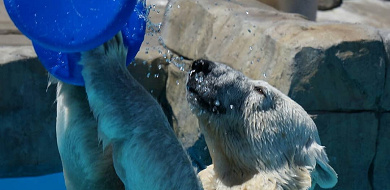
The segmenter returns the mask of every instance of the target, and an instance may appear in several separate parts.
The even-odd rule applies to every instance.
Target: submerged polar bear
[[[290,190],[314,188],[316,183],[323,188],[332,188],[337,182],[337,174],[328,163],[328,158],[320,141],[315,124],[303,108],[288,97],[264,81],[249,79],[241,73],[223,64],[204,60],[198,60],[193,63],[187,84],[187,98],[197,116],[212,158],[212,164],[198,174],[205,189],[238,189],[253,190],[257,189],[268,190],[279,189]]]
[[[82,72],[85,82],[85,88],[59,83],[57,91],[57,140],[63,168],[67,189],[78,190],[92,189],[97,190],[118,190],[123,189],[140,190],[159,189],[163,190],[202,189],[201,185],[186,153],[177,139],[160,106],[152,97],[130,74],[125,66],[126,56],[126,50],[123,44],[121,35],[117,35],[112,40],[97,48],[82,54],[81,63],[84,67]]]

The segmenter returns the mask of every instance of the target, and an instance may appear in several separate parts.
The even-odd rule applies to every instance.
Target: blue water
[[[66,190],[63,175],[63,173],[55,173],[57,174],[52,174],[43,176],[35,177],[13,178],[7,178],[1,179],[0,177],[0,189],[3,190]]]

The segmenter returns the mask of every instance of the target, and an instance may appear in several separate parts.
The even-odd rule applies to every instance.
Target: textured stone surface
[[[344,190],[347,189],[359,189],[364,190],[371,189],[371,185],[368,177],[371,164],[375,154],[375,150],[377,133],[378,119],[374,113],[370,112],[364,112],[362,113],[326,113],[316,114],[313,118],[317,126],[322,143],[326,148],[330,163],[338,174],[338,182],[334,189]]]
[[[177,67],[172,64],[169,67],[169,78],[167,82],[167,99],[172,109],[173,127],[178,137],[186,148],[192,146],[199,137],[200,133],[198,126],[197,118],[191,113],[189,104],[187,103],[186,94],[186,80],[187,72],[183,72]],[[188,64],[184,66],[190,66]]]
[[[385,67],[386,55],[382,43],[379,41],[359,42],[344,42],[324,50],[309,48],[304,48],[295,56],[294,61],[298,64],[293,68],[296,72],[292,74],[289,95],[307,110],[336,110],[340,111],[377,110],[380,97],[382,95],[385,77]]]
[[[30,176],[47,174],[61,171],[62,169],[56,143],[55,126],[56,109],[55,98],[55,86],[48,87],[48,76],[43,67],[36,58],[31,58],[0,64],[0,142],[0,177]]]
[[[372,179],[373,185],[373,189],[377,190],[390,189],[390,161],[389,157],[390,149],[390,114],[388,113],[384,113],[386,114],[381,115],[380,120],[376,153],[375,159],[373,165],[373,175],[371,181]]]
[[[380,33],[384,42],[386,51],[387,51],[387,63],[386,76],[384,92],[381,99],[380,108],[385,110],[386,111],[390,111],[390,70],[390,64],[389,66],[390,60],[390,30],[384,30]]]
[[[10,46],[31,45],[31,41],[26,37],[22,35],[21,34],[21,33],[12,22],[10,18],[9,17],[4,5],[4,1],[0,1],[0,45],[3,46],[5,45]]]
[[[165,44],[174,52],[190,59],[204,58],[225,63],[255,79],[263,79],[274,85],[283,92],[290,95],[309,110],[371,110],[376,109],[378,97],[381,95],[385,74],[384,70],[386,53],[381,38],[376,29],[360,25],[329,23],[319,23],[309,22],[300,17],[294,17],[286,13],[280,13],[254,2],[250,4],[236,4],[232,2],[220,2],[217,6],[208,1],[176,1],[169,10],[164,25],[163,36]],[[309,94],[301,95],[300,90],[311,90]],[[189,17],[178,17],[185,12]],[[198,19],[192,19],[195,15]],[[317,80],[314,84],[311,80]],[[298,101],[305,98],[305,101]]]
[[[317,21],[323,22],[324,21],[330,21],[345,22],[354,23],[365,24],[379,28],[389,28],[390,24],[390,20],[388,16],[390,9],[390,2],[383,1],[379,0],[353,0],[349,1],[344,1],[340,7],[327,11],[319,11],[317,14]]]
[[[319,0],[318,5],[318,9],[321,10],[330,10],[337,7],[341,5],[342,1],[343,0]]]
[[[0,65],[3,64],[14,61],[20,60],[22,59],[35,58],[36,56],[35,52],[32,46],[11,46],[13,47],[7,46],[0,46],[0,56],[1,54],[0,61]]]
[[[304,16],[310,20],[316,20],[316,15],[318,4],[318,0],[309,0],[311,1],[303,0],[256,0],[263,3],[264,3],[277,9],[283,12],[293,13],[300,14]]]

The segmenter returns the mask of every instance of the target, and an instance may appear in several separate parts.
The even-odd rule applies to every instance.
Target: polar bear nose
[[[206,75],[211,72],[212,68],[212,65],[214,65],[214,63],[210,61],[201,59],[197,60],[192,63],[191,71],[191,75],[193,73],[198,73],[202,72],[205,76]]]

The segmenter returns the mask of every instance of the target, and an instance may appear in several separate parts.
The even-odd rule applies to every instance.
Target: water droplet
[[[200,75],[196,74],[195,76],[195,80],[200,83],[202,83],[204,79],[202,75]]]
[[[180,5],[178,5],[177,8],[180,8]]]
[[[232,111],[234,108],[234,107],[235,106],[231,105],[229,106]]]
[[[176,80],[176,85],[179,85],[180,84],[178,80]]]
[[[154,77],[154,78],[158,78],[159,76],[159,74],[155,74]]]
[[[263,73],[263,77],[266,78],[267,78],[266,73]]]
[[[220,106],[220,101],[219,100],[215,100],[214,105],[216,106]]]
[[[250,45],[249,50],[252,51],[253,49],[252,45],[251,47]]]
[[[247,16],[249,13],[247,10],[246,12]]]
[[[251,31],[252,30],[248,29],[248,32],[251,33]]]
[[[151,73],[147,73],[146,77],[149,78],[150,78]]]
[[[158,66],[159,71],[160,70],[162,69],[162,65],[160,63]]]

